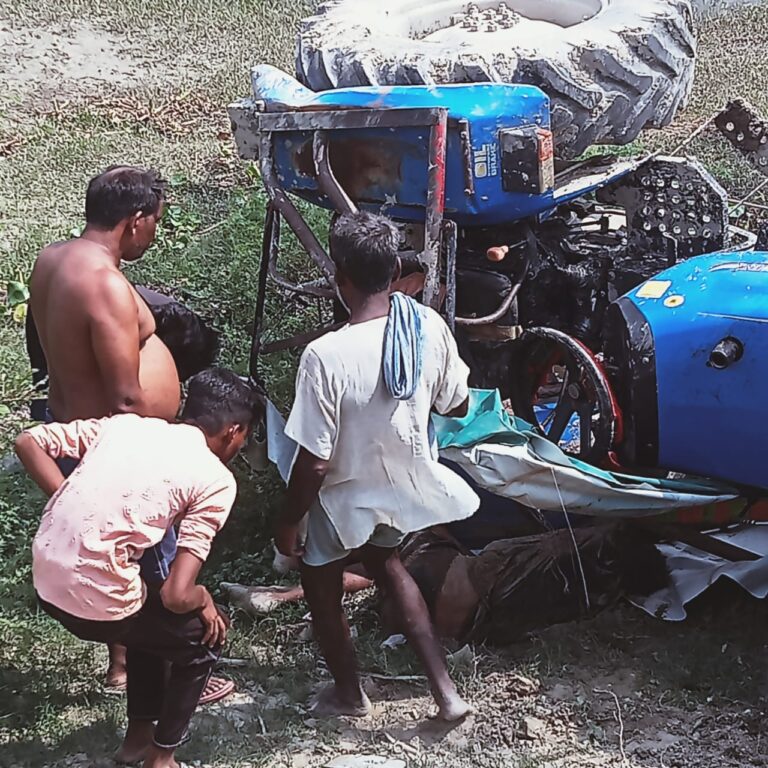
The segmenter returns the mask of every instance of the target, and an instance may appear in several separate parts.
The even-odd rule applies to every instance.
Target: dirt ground
[[[403,675],[376,664],[378,672],[366,677],[366,689],[375,706],[373,715],[362,720],[338,719],[321,723],[306,714],[306,695],[328,676],[315,674],[312,682],[298,680],[296,671],[274,664],[273,649],[254,644],[243,666],[223,666],[239,680],[239,693],[226,702],[209,707],[195,716],[193,741],[180,752],[196,766],[268,766],[276,768],[319,768],[343,757],[374,756],[425,768],[478,767],[555,768],[624,766],[628,768],[742,768],[768,765],[768,686],[765,637],[766,607],[725,586],[693,608],[689,621],[679,625],[661,623],[626,605],[589,620],[549,628],[500,651],[484,647],[457,649],[450,658],[453,671],[477,711],[464,722],[451,728],[429,718],[433,705],[418,674]],[[112,762],[85,751],[48,764],[57,768],[109,767]],[[300,622],[289,626],[282,638],[312,658],[312,642],[299,639],[305,629]],[[370,596],[354,599],[350,607],[353,627],[367,624]],[[386,651],[391,665],[408,650]],[[368,670],[373,662],[369,654],[363,666]]]
[[[147,71],[135,46],[115,35],[96,28],[90,23],[83,23],[74,28],[56,25],[45,28],[30,27],[6,22],[0,29],[0,67],[6,76],[6,84],[23,98],[35,93],[38,97],[47,91],[50,96],[66,96],[78,86],[92,85],[95,89],[102,83],[136,84],[147,76]]]
[[[238,695],[197,714],[191,742],[179,752],[191,765],[239,768],[315,768],[344,756],[379,756],[390,760],[389,768],[405,765],[421,768],[623,766],[634,768],[718,768],[768,765],[766,606],[724,586],[697,602],[685,624],[663,624],[628,606],[619,606],[595,618],[546,629],[507,648],[452,648],[452,669],[477,713],[450,729],[428,718],[432,704],[409,649],[384,650],[371,594],[349,602],[352,625],[357,627],[367,690],[375,705],[374,714],[363,720],[316,721],[308,716],[305,704],[312,690],[329,679],[307,634],[303,608],[288,608],[255,623],[237,617],[235,638],[222,669],[238,680]],[[186,16],[185,3],[163,1],[161,15],[145,2],[135,14],[116,11],[116,5],[75,1],[4,4],[0,1],[0,67],[4,86],[0,101],[0,256],[4,277],[26,269],[39,241],[65,231],[79,217],[81,181],[108,162],[144,158],[186,175],[202,187],[216,168],[225,176],[236,163],[225,135],[224,103],[247,88],[246,60],[259,57],[273,29],[270,15],[249,42],[227,43],[205,20],[206,2],[196,17]],[[0,737],[0,766],[106,767],[122,727],[122,699],[110,700],[94,681],[93,655],[72,664],[70,678],[65,678],[69,658],[48,636],[38,637],[35,623],[29,642],[16,640],[19,653],[57,658],[67,706],[56,705],[56,727],[42,735],[33,729]],[[739,17],[736,27],[720,15],[704,29],[699,85],[689,111],[666,133],[648,139],[649,145],[683,136],[734,89],[758,101],[767,99],[762,65],[768,52],[767,13]],[[707,147],[702,148],[719,173],[748,188],[752,177]],[[33,698],[44,681],[42,672],[18,683],[26,698]],[[146,111],[147,122],[123,131],[126,111]],[[3,346],[19,350],[19,330],[4,328]],[[265,4],[234,2],[232,13],[253,14]],[[727,36],[734,63],[729,69],[719,45]],[[0,697],[15,702],[20,694],[4,682]],[[158,115],[156,106],[173,93],[174,108]],[[20,636],[0,628],[0,643]],[[194,36],[195,45],[183,43],[186,32]],[[270,0],[265,7],[283,6],[282,0]]]

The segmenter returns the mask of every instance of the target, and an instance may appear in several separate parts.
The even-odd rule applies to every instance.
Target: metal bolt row
[[[699,184],[674,178],[668,179],[652,174],[640,177],[640,184],[644,189],[642,196],[645,205],[638,211],[643,218],[642,227],[644,231],[649,232],[655,229],[661,233],[670,232],[675,235],[700,236],[707,240],[716,235],[710,212],[700,213],[695,212],[698,206],[721,203],[718,195],[705,184]]]

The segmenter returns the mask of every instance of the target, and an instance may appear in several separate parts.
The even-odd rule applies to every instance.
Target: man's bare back
[[[142,414],[174,420],[181,400],[178,376],[170,352],[155,335],[155,325],[152,313],[117,267],[109,253],[102,245],[83,239],[75,240],[53,244],[42,251],[37,260],[31,278],[31,309],[49,367],[49,407],[57,420],[66,421],[78,418],[92,418],[129,408],[136,394],[130,390],[138,370]]]

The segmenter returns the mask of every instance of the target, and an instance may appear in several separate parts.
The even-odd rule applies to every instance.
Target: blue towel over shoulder
[[[390,308],[384,335],[383,366],[383,375],[388,392],[397,400],[408,400],[413,396],[421,375],[423,352],[422,317],[423,309],[417,301],[397,291],[390,296]]]

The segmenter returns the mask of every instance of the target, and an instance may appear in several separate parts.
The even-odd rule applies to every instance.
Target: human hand
[[[201,642],[211,648],[215,648],[224,644],[230,624],[229,618],[223,614],[213,600],[208,592],[204,606],[200,609],[199,615],[204,626],[205,632]]]
[[[290,558],[301,558],[305,551],[300,539],[300,530],[298,524],[286,524],[282,523],[278,525],[275,537],[275,545],[279,553]]]

